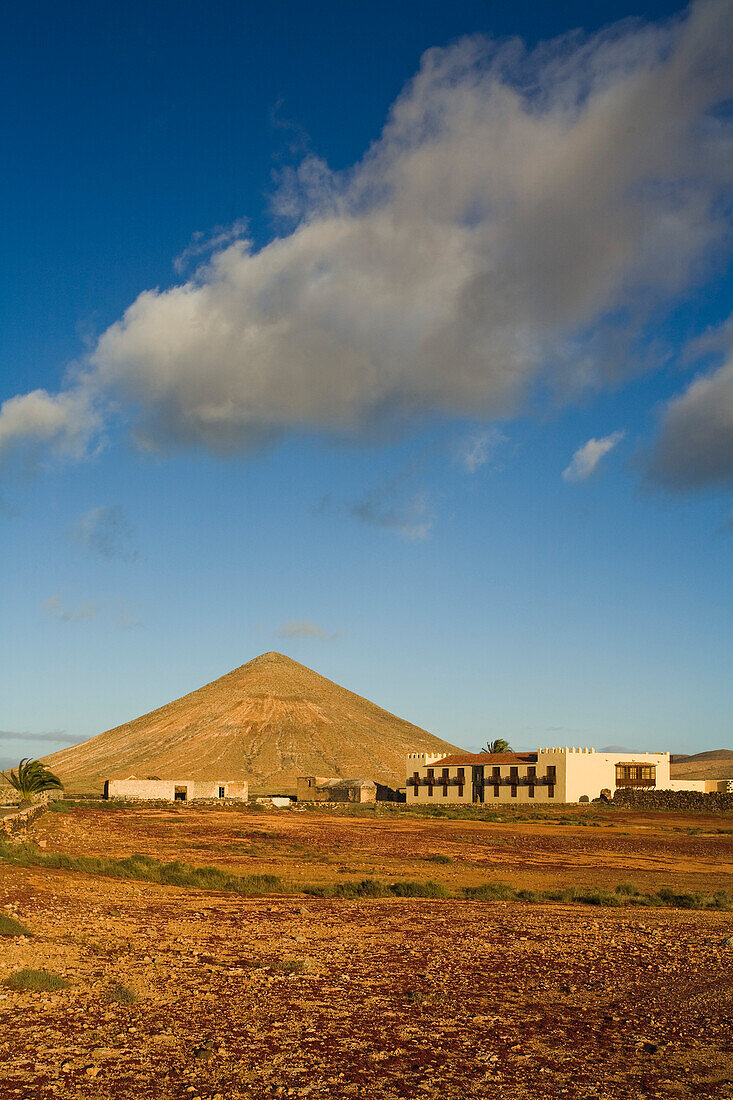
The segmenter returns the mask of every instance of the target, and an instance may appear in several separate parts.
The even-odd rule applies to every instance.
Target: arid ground
[[[531,890],[635,884],[640,890],[733,891],[733,815],[685,816],[560,808],[530,821],[507,813],[502,821],[428,819],[400,811],[375,814],[175,808],[118,809],[91,805],[43,815],[32,831],[38,853],[114,857],[140,853],[193,866],[214,865],[240,875],[272,873],[295,892],[248,896],[115,879],[73,870],[0,862],[0,912],[20,920],[33,936],[0,938],[0,981],[26,968],[57,973],[69,986],[53,992],[16,992],[0,986],[0,1098],[5,1099],[136,1097],[234,1100],[278,1096],[394,1098],[542,1098],[733,1097],[733,911],[392,897],[354,900],[307,895],[304,890],[372,877],[384,883],[433,880],[457,895],[462,887],[498,881]]]

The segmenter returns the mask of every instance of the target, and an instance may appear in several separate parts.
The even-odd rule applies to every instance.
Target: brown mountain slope
[[[248,778],[252,790],[293,790],[298,774],[369,778],[395,786],[405,784],[405,756],[409,751],[452,752],[457,748],[330,681],[282,654],[271,652],[262,655],[209,684],[157,710],[77,745],[50,755],[45,760],[70,791],[101,790],[105,778],[154,775],[163,778]]]
[[[676,779],[691,778],[708,779],[733,777],[733,750],[720,749],[702,752],[694,755],[687,755],[679,754],[671,756],[671,776]]]

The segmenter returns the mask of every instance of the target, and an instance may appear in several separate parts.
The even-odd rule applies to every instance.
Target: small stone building
[[[365,779],[347,779],[313,776],[306,776],[297,778],[297,802],[325,802],[370,803],[376,802],[377,785],[373,781]]]
[[[231,800],[246,801],[248,797],[248,782],[239,780],[208,780],[162,779],[155,777],[139,778],[131,776],[124,779],[108,779],[104,785],[104,797],[110,799],[145,800],[183,802],[198,800]]]

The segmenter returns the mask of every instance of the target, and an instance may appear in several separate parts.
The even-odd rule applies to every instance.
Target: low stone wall
[[[35,820],[47,810],[46,802],[40,802],[0,818],[0,838],[4,838],[24,835]]]
[[[708,812],[733,811],[733,792],[715,792],[703,793],[698,791],[670,790],[638,790],[630,788],[620,788],[615,791],[613,798],[614,804],[629,808]]]

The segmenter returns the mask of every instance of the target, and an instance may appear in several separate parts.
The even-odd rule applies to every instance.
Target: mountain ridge
[[[670,760],[672,777],[676,779],[708,779],[733,777],[733,750],[725,749],[708,750],[695,754],[672,754]]]

